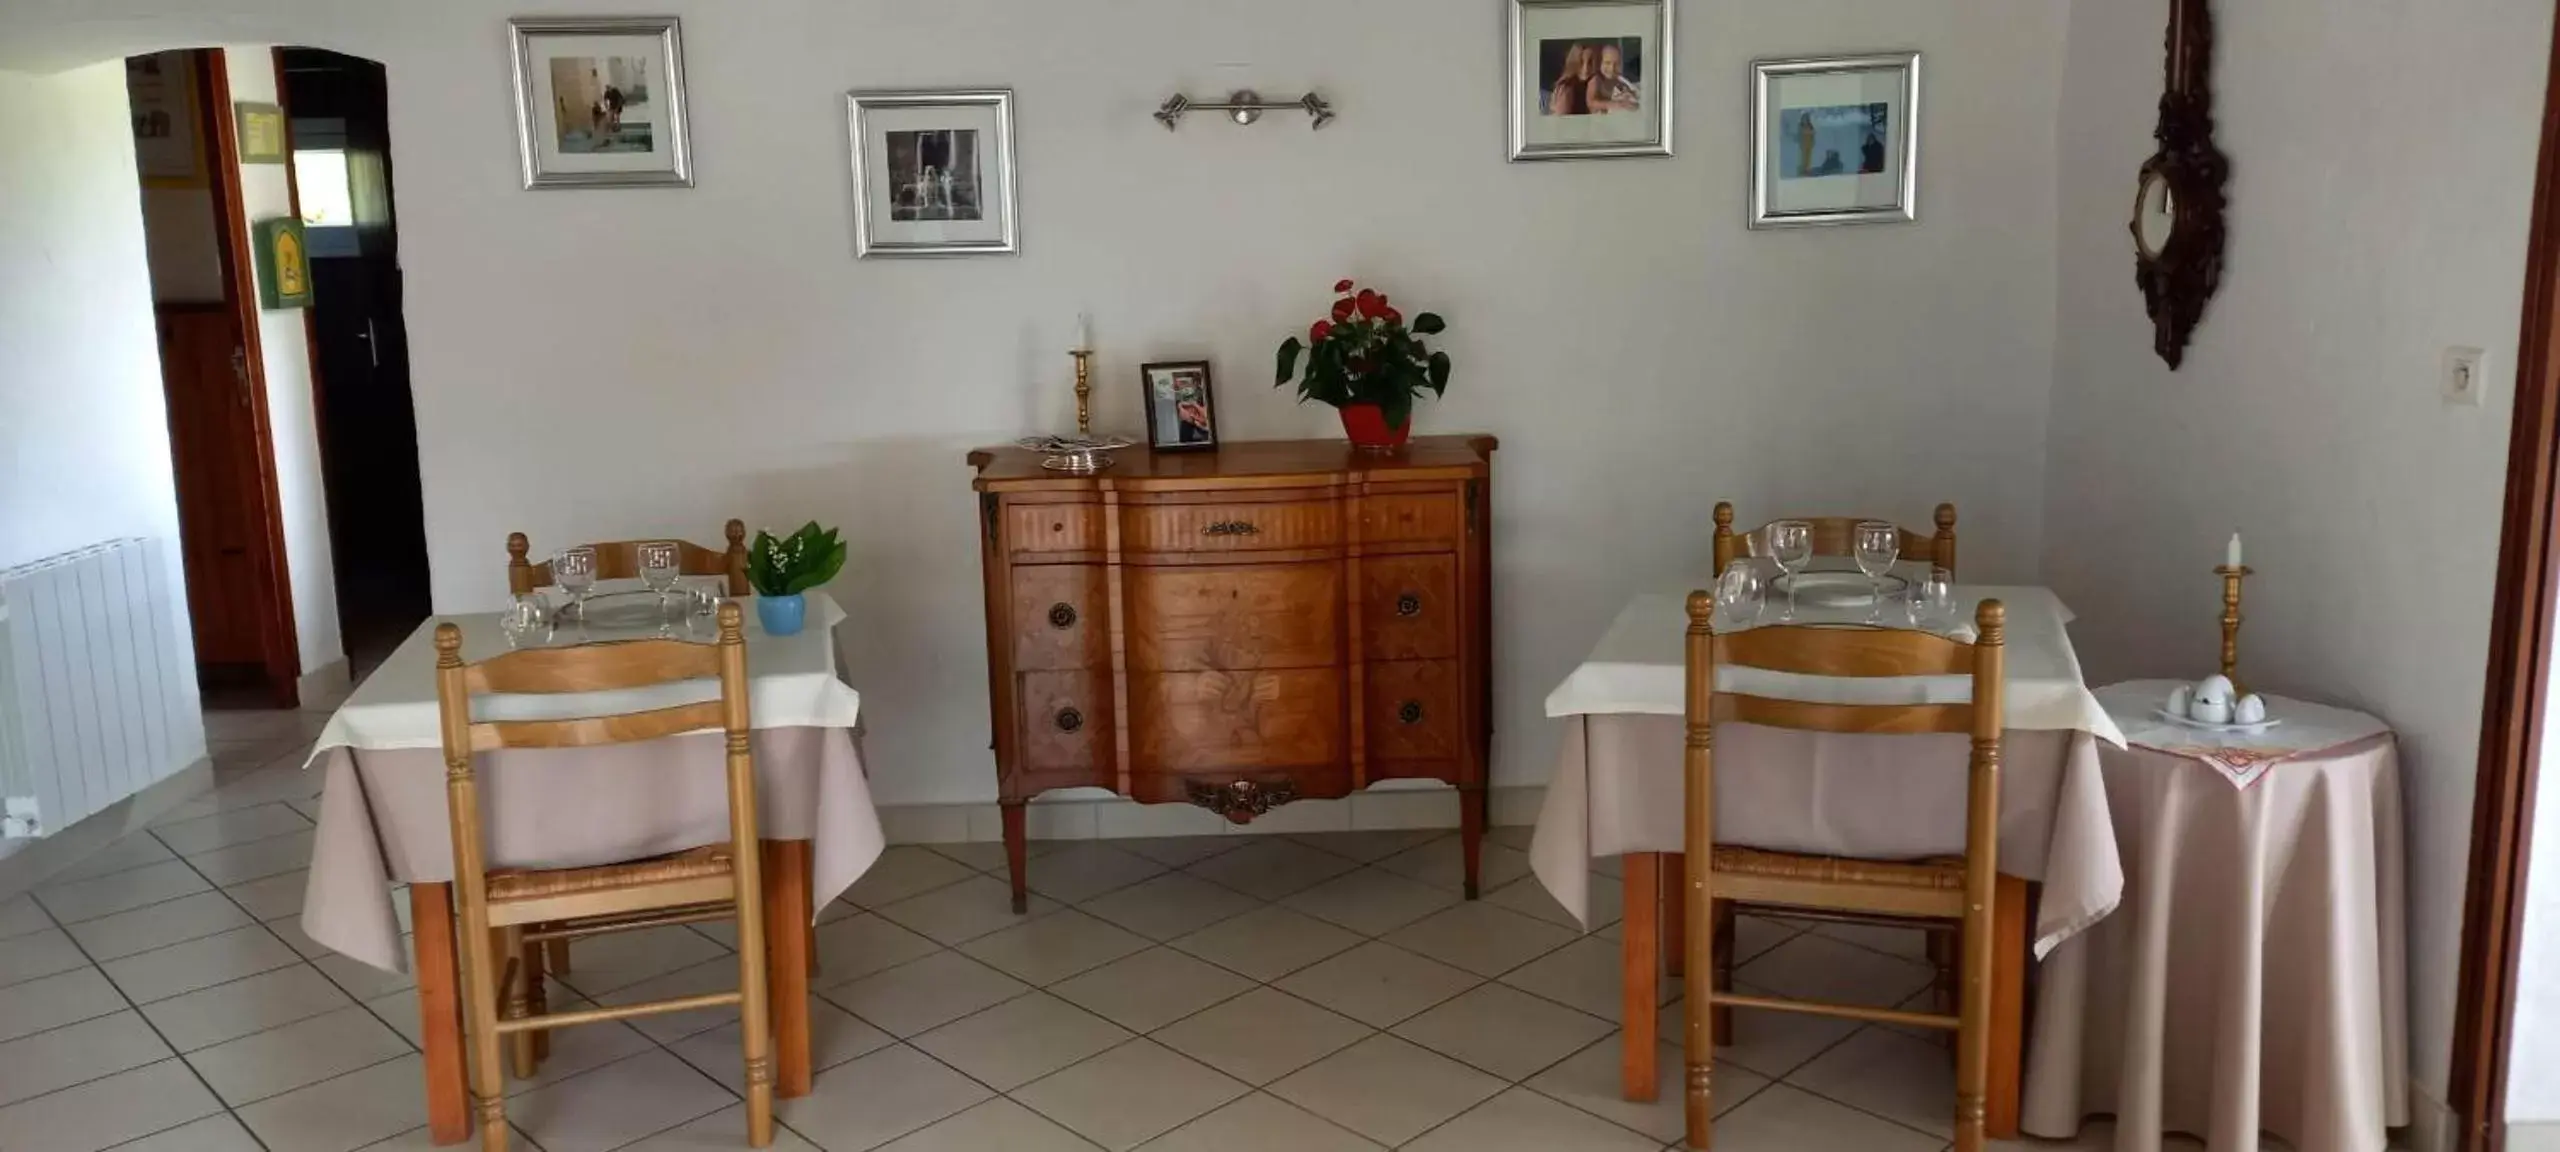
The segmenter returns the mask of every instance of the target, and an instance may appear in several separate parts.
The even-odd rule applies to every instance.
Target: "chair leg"
[[[1954,1152],[1986,1152],[1988,1138],[1986,1098],[1990,1066],[1993,936],[2002,893],[1995,886],[1991,909],[1974,911],[1963,921],[1961,961],[1962,992],[1958,1006],[1959,1017]]]
[[[1648,1103],[1658,1098],[1658,1050],[1657,1017],[1661,949],[1660,928],[1663,909],[1661,886],[1662,865],[1660,853],[1630,853],[1622,860],[1623,920],[1621,927],[1622,967],[1621,1041],[1623,1099]]]
[[[467,915],[460,947],[466,999],[466,1035],[470,1050],[470,1074],[484,1152],[507,1152],[508,1131],[505,1119],[502,1056],[497,1026],[503,972],[492,967],[502,955],[493,945],[495,933],[473,934]]]
[[[496,930],[496,954],[494,968],[503,984],[502,1020],[520,1020],[530,1015],[530,970],[521,963],[513,965],[516,971],[509,973],[510,961],[526,957],[539,949],[528,948],[523,942],[521,927],[511,926]],[[537,1073],[533,1034],[528,1031],[513,1033],[505,1038],[510,1068],[516,1079],[530,1079]]]
[[[1958,956],[1960,944],[1960,929],[1946,926],[1933,926],[1923,930],[1927,958],[1935,970],[1932,983],[1932,1010],[1944,1014],[1956,1013],[1959,1002]],[[1939,1033],[1937,1041],[1951,1052],[1955,1048],[1956,1033]]]
[[[547,963],[547,971],[557,974],[566,974],[571,971],[570,950],[571,941],[565,938],[546,941]]]

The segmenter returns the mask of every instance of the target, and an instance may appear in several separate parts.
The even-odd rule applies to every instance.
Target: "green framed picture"
[[[284,164],[288,161],[284,115],[280,106],[270,103],[238,102],[234,104],[239,158],[242,164]]]
[[[298,218],[280,217],[261,221],[254,225],[256,273],[261,307],[267,309],[295,309],[308,307],[311,302],[311,284],[303,224]]]

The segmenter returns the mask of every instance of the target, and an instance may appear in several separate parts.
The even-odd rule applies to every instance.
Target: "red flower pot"
[[[1342,406],[1338,409],[1346,436],[1355,447],[1375,451],[1392,451],[1405,445],[1411,433],[1410,418],[1404,426],[1390,429],[1381,406],[1367,402]]]

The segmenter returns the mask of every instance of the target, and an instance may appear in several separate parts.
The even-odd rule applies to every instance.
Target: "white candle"
[[[1090,316],[1088,312],[1079,312],[1077,316],[1075,346],[1076,350],[1091,350]]]
[[[2241,536],[2236,530],[2230,538],[2226,550],[2226,566],[2233,569],[2243,568],[2243,545]]]

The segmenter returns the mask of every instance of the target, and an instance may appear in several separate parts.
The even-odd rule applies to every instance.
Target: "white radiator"
[[[192,667],[182,667],[174,604],[182,590],[173,586],[160,541],[130,537],[0,571],[0,796],[6,796],[9,837],[49,835],[192,764],[205,753]]]

